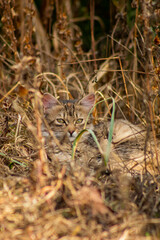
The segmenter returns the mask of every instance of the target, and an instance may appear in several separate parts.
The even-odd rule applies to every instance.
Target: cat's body
[[[45,136],[48,148],[47,152],[52,160],[56,160],[65,164],[71,162],[72,145],[77,136],[84,128],[86,122],[86,129],[92,129],[94,132],[104,152],[108,143],[108,134],[110,126],[110,123],[104,120],[95,125],[93,121],[92,115],[88,118],[90,111],[94,105],[95,99],[94,94],[90,94],[80,100],[81,101],[69,100],[59,101],[48,93],[43,96],[44,113],[48,125],[48,129],[44,125],[42,131],[44,136]],[[109,161],[109,166],[113,169],[117,168],[129,171],[141,171],[147,166],[149,162],[153,161],[153,155],[155,159],[153,144],[152,145],[152,150],[146,146],[145,141],[146,132],[143,128],[132,124],[126,120],[115,120],[112,140],[111,151]],[[82,167],[88,167],[97,170],[102,164],[102,158],[95,142],[89,132],[85,132],[82,136],[77,146],[75,161]]]

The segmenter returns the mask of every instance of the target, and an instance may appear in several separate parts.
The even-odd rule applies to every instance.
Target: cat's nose
[[[69,130],[70,137],[71,136],[72,136],[74,132],[74,130]]]

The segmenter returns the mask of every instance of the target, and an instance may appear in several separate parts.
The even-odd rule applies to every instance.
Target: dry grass
[[[148,132],[152,129],[156,153],[156,138],[159,134],[159,61],[159,42],[158,33],[154,41],[148,37],[150,25],[147,5],[140,3],[140,15],[144,17],[143,21],[145,30],[143,30],[137,16],[135,21],[136,32],[134,28],[128,34],[128,38],[121,35],[121,44],[116,39],[121,28],[121,20],[119,16],[112,34],[108,41],[113,50],[109,57],[100,56],[93,60],[91,54],[82,51],[82,40],[79,27],[74,23],[74,19],[68,19],[65,12],[71,10],[70,0],[64,7],[64,12],[60,12],[54,25],[52,34],[48,35],[38,16],[37,10],[31,0],[11,2],[3,0],[0,7],[2,11],[1,22],[4,26],[1,28],[0,77],[0,176],[0,239],[6,240],[39,239],[87,240],[118,239],[136,240],[147,239],[160,239],[160,180],[158,175],[154,174],[134,175],[131,179],[118,172],[103,172],[97,177],[90,176],[86,170],[68,169],[60,163],[51,163],[47,158],[44,145],[44,140],[41,133],[42,114],[41,93],[48,92],[62,98],[79,98],[89,92],[96,92],[97,102],[106,99],[102,104],[98,104],[94,112],[95,119],[101,117],[110,118],[113,106],[111,96],[115,99],[116,109],[116,118],[126,118],[133,122],[141,123],[147,128]],[[94,40],[93,31],[93,24],[94,12],[92,7],[92,46],[93,56],[97,56],[95,50],[98,46]],[[135,33],[137,41],[131,40]],[[155,18],[157,13],[152,7]],[[72,33],[75,37],[73,42],[71,37]],[[56,1],[55,7],[57,11],[58,6]],[[52,11],[53,5],[48,5]]]

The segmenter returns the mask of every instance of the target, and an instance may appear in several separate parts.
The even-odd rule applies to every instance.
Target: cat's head
[[[73,100],[69,100],[59,101],[54,97],[48,93],[44,93],[42,100],[44,108],[45,117],[49,125],[49,126],[54,133],[56,137],[60,140],[64,138],[64,136],[68,136],[67,137],[70,142],[74,141],[76,137],[81,130],[83,130],[84,125],[90,110],[94,105],[95,100],[95,96],[94,94],[90,94],[78,101]],[[92,121],[90,118],[87,123],[87,128],[92,128]]]

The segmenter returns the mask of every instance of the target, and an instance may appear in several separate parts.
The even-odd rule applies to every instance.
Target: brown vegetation
[[[96,92],[97,102],[105,98],[105,103],[98,104],[94,113],[95,118],[104,117],[110,119],[113,105],[111,97],[115,98],[116,108],[116,118],[126,118],[133,123],[142,123],[147,130],[148,135],[153,134],[155,152],[157,153],[157,142],[160,132],[160,103],[159,99],[160,51],[159,25],[160,8],[158,0],[150,1],[116,1],[108,1],[111,7],[106,10],[103,1],[90,0],[90,7],[82,1],[42,1],[38,11],[35,4],[32,0],[0,0],[1,19],[0,24],[0,162],[0,239],[6,240],[10,239],[47,239],[99,240],[106,239],[160,239],[160,180],[158,174],[150,174],[144,171],[143,175],[136,175],[131,178],[121,175],[117,172],[103,172],[96,177],[91,177],[84,171],[78,172],[75,168],[68,172],[65,167],[58,164],[52,165],[47,158],[41,131],[42,115],[42,93],[47,92],[64,99],[79,98],[87,93]],[[158,172],[160,172],[158,153],[156,159]],[[83,32],[88,23],[90,27],[90,32]],[[106,33],[108,23],[110,34]],[[102,14],[96,15],[99,8]],[[130,21],[133,13],[134,21]],[[106,12],[111,15],[105,17]],[[89,50],[87,40],[90,44]]]

